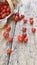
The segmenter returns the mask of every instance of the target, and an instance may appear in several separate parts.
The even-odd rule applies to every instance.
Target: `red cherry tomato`
[[[13,42],[13,38],[11,37],[9,37],[8,40],[8,42],[11,42],[9,43]]]
[[[3,10],[3,6],[1,9],[0,7],[1,13]]]
[[[3,8],[2,13],[5,13],[5,9],[4,10]]]
[[[33,19],[34,18],[30,18],[30,23],[32,26],[34,22]]]
[[[27,28],[23,27],[22,30],[24,32],[26,32]]]
[[[11,13],[9,12],[7,12],[6,15],[7,16]]]
[[[11,29],[12,28],[8,25],[6,28],[7,31],[10,31]]]
[[[2,7],[6,10],[8,6],[4,5],[6,6],[4,6]]]
[[[24,19],[23,22],[26,23],[27,23],[27,19]]]
[[[19,20],[23,19],[24,17],[24,15],[19,15]]]
[[[5,37],[3,38],[8,38],[9,37],[9,33],[7,32],[8,31],[4,32],[3,36]]]
[[[27,33],[23,33],[24,38],[27,37]]]
[[[6,16],[6,13],[2,14],[2,18],[3,20]]]
[[[30,20],[30,24],[33,25],[34,21],[32,20]]]
[[[11,11],[10,10],[9,6],[7,9],[7,12]]]
[[[34,33],[36,32],[36,28],[33,28],[31,29],[33,34]]]
[[[28,42],[28,38],[24,38],[24,42],[27,43]]]
[[[12,53],[12,49],[8,49],[7,52],[9,54],[11,54]]]
[[[19,35],[18,37],[18,41],[21,42],[23,42],[24,37],[22,36],[24,35]]]
[[[14,16],[14,21],[17,22],[18,20],[18,16]]]

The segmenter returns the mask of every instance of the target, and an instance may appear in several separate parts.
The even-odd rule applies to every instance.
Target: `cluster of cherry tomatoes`
[[[18,36],[18,40],[19,42],[23,42],[23,40],[26,44],[28,42],[27,33],[26,32],[27,28],[24,27],[22,28],[23,34]],[[24,19],[24,15],[20,15],[19,13],[15,13],[15,14],[12,19],[16,22],[22,20],[22,18],[25,25],[27,23],[27,19]],[[32,26],[34,22],[33,18],[32,17],[31,19],[30,17],[29,22]],[[33,34],[34,33],[36,32],[36,28],[32,28],[31,30]]]
[[[3,19],[11,13],[11,10],[9,6],[8,2],[0,2],[0,19]]]
[[[27,43],[28,42],[27,33],[26,34],[27,28],[25,27],[22,28],[23,34],[18,36],[18,40],[19,42],[23,42]],[[22,21],[25,23],[27,23],[27,20],[25,19]]]
[[[13,20],[16,22],[17,22],[23,19],[24,17],[25,16],[21,14],[21,16],[19,13],[15,13],[15,14],[12,19]]]
[[[23,40],[26,44],[28,42],[27,33],[26,32],[27,28],[24,27],[22,28],[23,34],[18,36],[18,40],[19,42],[23,42]],[[23,19],[24,24],[28,23],[27,22],[27,19],[24,19],[24,15],[19,15],[21,14],[17,13],[13,16],[13,20],[16,22],[19,21]],[[30,18],[29,24],[30,23],[32,26],[34,22],[33,18]],[[36,32],[36,28],[32,28],[31,30],[33,34],[34,33]]]
[[[3,37],[8,40],[9,43],[12,43],[13,42],[13,38],[11,37],[9,37],[9,33],[11,29],[11,27],[7,24],[4,25],[4,26],[6,30],[3,34]],[[9,54],[13,53],[12,52],[12,49],[8,49],[7,52]]]
[[[21,41],[21,43],[25,42],[26,44],[28,42],[27,33],[26,34],[27,28],[25,27],[22,28],[23,34],[22,34],[17,37],[19,44]],[[11,42],[9,43],[13,42],[13,38],[11,37],[9,37],[9,32],[11,29],[11,28],[7,23],[4,27],[6,28],[6,33],[5,31],[3,35],[5,39],[6,37],[8,40],[8,42]],[[13,20],[16,22],[22,20],[23,19],[24,24],[27,24],[27,19],[24,19],[24,15],[19,15],[19,13],[15,13],[15,14],[12,19]],[[32,26],[34,22],[33,18],[30,18],[29,22]],[[8,49],[7,52],[9,54],[10,54],[14,51],[12,49]],[[33,34],[36,32],[36,28],[32,28],[31,31]]]
[[[11,28],[7,23],[5,26],[6,31],[3,33],[4,38],[9,40],[7,41],[11,43],[13,40],[13,38],[11,37],[9,37],[9,32],[11,29]]]
[[[30,24],[33,25],[34,23],[34,22],[33,18],[30,18]],[[36,28],[32,28],[31,30],[33,34],[34,33],[36,32]]]

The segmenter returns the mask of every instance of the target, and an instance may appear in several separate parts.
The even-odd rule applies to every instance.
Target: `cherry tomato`
[[[9,6],[7,9],[7,12],[11,11],[10,10]]]
[[[13,42],[13,38],[11,37],[9,37],[8,40],[8,42],[11,42],[9,43]]]
[[[13,18],[16,23],[18,20],[18,16],[14,16],[14,18]]]
[[[7,31],[10,31],[11,29],[12,28],[8,25],[6,28]]]
[[[21,42],[23,42],[24,37],[22,36],[24,35],[19,35],[18,37],[18,41]]]
[[[23,27],[22,30],[24,32],[26,32],[27,28]]]
[[[3,8],[0,8],[1,12],[3,11]]]
[[[2,14],[2,18],[3,20],[6,16],[6,13]]]
[[[23,22],[26,23],[27,23],[27,19],[24,19]]]
[[[7,31],[3,33],[4,38],[8,38],[9,37],[9,33]]]
[[[26,44],[28,42],[28,38],[24,38],[23,42],[24,41]]]
[[[9,12],[7,12],[6,15],[7,16],[11,13]]]
[[[24,15],[19,15],[19,20],[23,19],[24,17]]]
[[[30,23],[32,26],[34,22],[33,19],[34,18],[30,18]]]
[[[4,10],[3,8],[2,13],[5,13],[5,9]]]
[[[36,32],[36,28],[33,28],[31,29],[33,34],[34,33]]]
[[[12,53],[12,49],[8,49],[7,52],[9,54],[11,54]]]
[[[33,25],[34,21],[32,20],[30,20],[30,24]]]
[[[27,37],[27,33],[23,33],[24,38]]]
[[[6,4],[5,6],[2,7],[6,10],[7,8]]]

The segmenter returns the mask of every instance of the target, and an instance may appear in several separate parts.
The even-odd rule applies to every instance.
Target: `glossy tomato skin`
[[[18,21],[18,16],[15,16],[14,21],[18,22],[16,21]]]
[[[12,19],[13,20],[16,22],[19,20],[17,15],[14,15]]]
[[[7,52],[9,54],[11,54],[12,53],[12,49],[8,49]]]
[[[5,13],[6,12],[4,8],[2,11],[2,13]]]
[[[6,15],[7,16],[11,13],[9,12],[7,12]]]
[[[10,7],[9,6],[7,2],[0,2],[0,12],[1,16],[0,14],[0,19],[3,19],[11,13]]]
[[[6,4],[5,6],[2,7],[6,10],[7,8]]]
[[[9,6],[7,9],[7,12],[11,11],[10,10]]]
[[[24,19],[23,22],[26,23],[27,23],[27,19]]]
[[[8,25],[6,28],[7,31],[10,31],[11,29],[12,28]]]
[[[8,38],[9,37],[9,33],[7,31],[3,33],[4,38]]]
[[[19,35],[18,37],[18,41],[21,42],[23,42],[24,36],[23,35]]]
[[[33,34],[34,33],[36,32],[36,28],[32,28],[31,30]]]
[[[6,13],[2,14],[2,18],[3,20],[6,16]]]
[[[30,23],[32,26],[34,22],[33,18],[30,18]]]
[[[27,43],[28,42],[28,38],[24,38],[24,42]]]
[[[23,33],[24,38],[28,37],[27,36],[27,33]]]
[[[13,38],[11,37],[9,37],[8,40],[8,42],[12,43],[13,42]]]
[[[19,20],[22,20],[24,17],[25,16],[21,14],[20,16],[19,14]]]
[[[23,27],[22,30],[24,32],[26,32],[27,28]]]
[[[33,25],[34,21],[32,20],[30,20],[30,24]]]

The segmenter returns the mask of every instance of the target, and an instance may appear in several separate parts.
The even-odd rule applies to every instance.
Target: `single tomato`
[[[8,38],[9,37],[9,33],[7,31],[3,33],[4,38]]]

